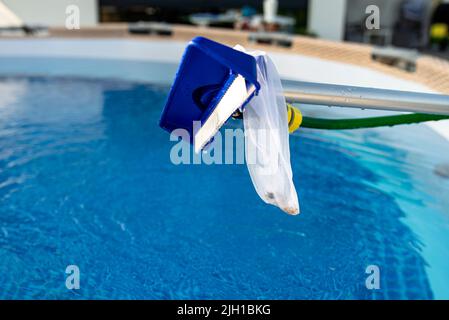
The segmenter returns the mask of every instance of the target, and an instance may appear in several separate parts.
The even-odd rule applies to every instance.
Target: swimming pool
[[[449,222],[448,201],[449,181],[433,173],[435,165],[448,162],[448,142],[426,126],[416,125],[384,129],[328,132],[304,129],[290,138],[291,155],[295,181],[301,201],[302,215],[292,217],[262,203],[254,191],[245,165],[173,165],[168,157],[173,143],[157,123],[169,89],[166,85],[143,79],[110,76],[98,78],[82,73],[83,68],[92,71],[89,60],[3,57],[0,63],[0,184],[0,298],[62,298],[231,299],[371,299],[448,298],[449,264]],[[81,289],[69,291],[65,285],[65,267],[73,264],[78,265],[81,273]],[[366,269],[370,265],[378,265],[381,273],[380,290],[370,290],[365,287]],[[161,71],[148,62],[121,61],[123,70],[145,70],[156,75]],[[97,69],[109,70],[116,60],[96,62]],[[82,71],[66,76],[54,64]],[[26,74],[38,60],[41,71]]]

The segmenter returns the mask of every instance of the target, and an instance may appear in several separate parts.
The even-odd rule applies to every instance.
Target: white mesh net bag
[[[254,97],[246,107],[243,113],[245,136],[245,157],[250,175],[254,186],[259,196],[267,203],[277,206],[285,212],[294,215],[299,213],[299,202],[294,184],[290,160],[289,137],[286,102],[284,96],[280,78],[274,64],[266,54],[260,51],[248,52],[241,45],[234,48],[256,57],[258,80],[261,87],[258,95]]]

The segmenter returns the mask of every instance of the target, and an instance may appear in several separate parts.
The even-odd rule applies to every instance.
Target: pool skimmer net
[[[170,133],[177,129],[185,129],[188,133],[187,139],[197,153],[206,148],[223,125],[236,111],[243,112],[245,136],[245,158],[253,184],[258,194],[265,202],[279,207],[289,214],[299,214],[299,203],[293,182],[290,161],[288,118],[286,104],[280,79],[274,64],[264,52],[247,52],[240,45],[232,48],[202,37],[196,37],[190,41],[184,53],[160,120],[160,126]],[[198,128],[193,124],[198,122],[202,125]]]

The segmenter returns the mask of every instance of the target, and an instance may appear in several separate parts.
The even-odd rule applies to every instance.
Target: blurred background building
[[[66,15],[66,6],[74,4],[80,8],[80,24],[86,28],[102,24],[144,22],[159,22],[228,28],[253,31],[276,32],[313,36],[330,40],[360,42],[369,43],[381,46],[392,46],[425,50],[432,48],[438,51],[446,51],[449,35],[449,1],[444,0],[233,0],[61,0],[0,0],[0,27],[5,28],[13,15],[26,26],[64,26]],[[370,5],[379,6],[380,16],[380,28],[376,30],[367,30],[365,23],[368,15],[365,8]]]

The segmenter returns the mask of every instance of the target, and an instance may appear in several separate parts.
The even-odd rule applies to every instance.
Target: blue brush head
[[[260,88],[257,77],[256,59],[252,56],[203,37],[197,37],[192,39],[186,48],[172,86],[159,123],[161,127],[169,132],[181,128],[188,131],[191,143],[193,143],[194,132],[193,125],[194,120],[204,123],[217,106],[219,102],[236,76],[241,75],[245,80],[247,88],[254,87],[253,92],[240,107],[247,103],[257,93]]]

